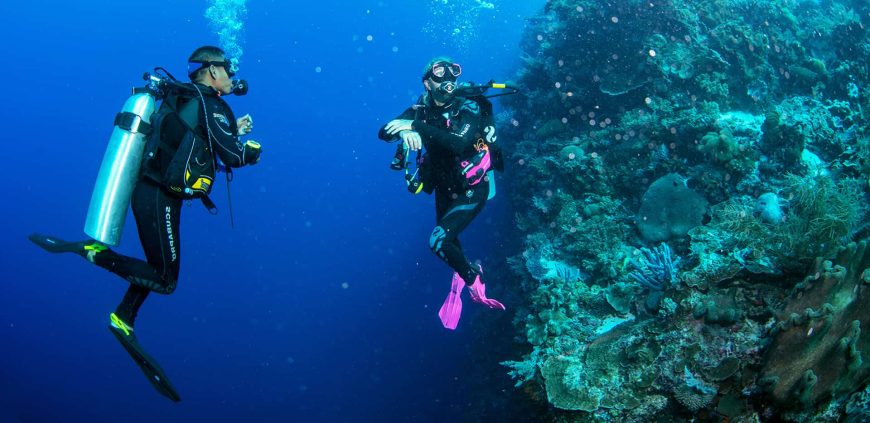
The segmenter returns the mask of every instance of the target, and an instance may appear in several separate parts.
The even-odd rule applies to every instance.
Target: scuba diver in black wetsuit
[[[422,78],[426,91],[415,104],[380,129],[378,138],[389,142],[402,140],[391,168],[404,169],[408,150],[418,152],[425,148],[425,154],[418,157],[418,179],[409,177],[409,186],[415,194],[421,191],[431,194],[434,190],[436,206],[436,225],[430,236],[429,244],[432,251],[455,271],[453,288],[444,307],[451,303],[450,317],[441,316],[444,326],[454,330],[461,308],[456,310],[462,288],[468,286],[474,300],[492,308],[505,309],[502,304],[485,296],[481,267],[468,261],[463,252],[458,236],[483,209],[494,187],[492,168],[501,170],[501,156],[497,147],[491,104],[483,97],[473,99],[454,95],[461,66],[447,57],[437,57],[426,65]]]
[[[228,169],[258,163],[260,156],[260,145],[254,141],[241,142],[239,137],[250,133],[254,125],[249,114],[237,120],[229,106],[220,96],[233,93],[243,95],[247,90],[247,82],[231,80],[236,71],[235,65],[219,47],[205,46],[195,50],[188,59],[188,73],[192,83],[182,84],[173,80],[164,87],[167,93],[159,110],[150,115],[149,126],[155,141],[145,147],[146,153],[138,176],[133,176],[135,182],[130,201],[146,261],[118,254],[102,242],[91,239],[79,242],[67,242],[54,237],[37,234],[30,235],[30,240],[51,253],[69,252],[78,254],[95,264],[125,279],[130,285],[124,297],[110,317],[110,329],[161,393],[176,401],[181,400],[157,364],[139,346],[134,334],[134,324],[138,311],[151,291],[167,295],[175,291],[179,275],[181,252],[179,224],[182,203],[186,199],[199,198],[210,208],[214,208],[208,197],[217,167],[216,156]],[[120,112],[115,124],[134,132],[147,132],[140,123],[136,130],[122,124],[125,119]],[[126,202],[120,212],[126,216]],[[135,116],[127,121],[135,122]]]

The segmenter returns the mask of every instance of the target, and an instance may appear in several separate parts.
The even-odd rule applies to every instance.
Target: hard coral
[[[726,163],[737,157],[740,153],[739,147],[732,134],[729,130],[723,130],[720,132],[709,132],[701,138],[698,147],[699,151],[712,157],[717,162]]]
[[[575,360],[559,357],[550,357],[543,365],[542,370],[549,402],[558,408],[566,410],[581,410],[589,412],[595,411],[599,406],[602,394],[600,390],[583,383],[582,370],[582,364]]]
[[[862,354],[870,349],[870,337],[865,329],[870,327],[870,307],[865,306],[870,300],[870,251],[867,240],[842,248],[833,262],[818,259],[814,270],[795,290],[780,316],[773,342],[768,350],[760,384],[766,387],[770,396],[783,407],[791,407],[797,404],[812,406],[828,398],[841,399],[860,389],[870,376],[870,365],[862,359]]]

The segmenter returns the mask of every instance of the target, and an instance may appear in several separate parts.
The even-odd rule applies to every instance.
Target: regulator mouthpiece
[[[239,96],[243,96],[247,94],[249,86],[246,80],[240,79],[236,79],[238,80],[233,80],[232,87],[232,94]]]

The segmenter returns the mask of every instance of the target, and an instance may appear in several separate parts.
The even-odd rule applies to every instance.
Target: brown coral
[[[841,399],[860,388],[870,375],[870,368],[862,358],[862,352],[870,349],[870,338],[865,333],[870,324],[870,307],[865,306],[870,300],[870,285],[864,282],[863,276],[870,266],[870,251],[866,240],[843,247],[833,262],[817,259],[815,269],[795,290],[787,305],[780,315],[773,341],[767,353],[760,383],[775,401],[784,406],[799,404],[810,406],[830,397]]]

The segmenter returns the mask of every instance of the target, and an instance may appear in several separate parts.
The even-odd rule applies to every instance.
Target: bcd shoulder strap
[[[153,131],[149,140],[150,145],[146,147],[146,160],[154,158],[158,150],[163,157],[173,157],[181,146],[179,139],[175,145],[167,142],[164,132],[167,117],[173,117],[183,126],[185,131],[197,136],[196,128],[199,121],[199,110],[205,108],[200,99],[190,95],[182,95],[176,92],[169,92],[163,100],[151,123]],[[148,166],[143,166],[145,176],[159,183],[163,183],[163,169],[156,162]],[[218,213],[215,203],[204,193],[198,196],[203,204],[212,215]],[[206,112],[202,111],[204,117]]]

